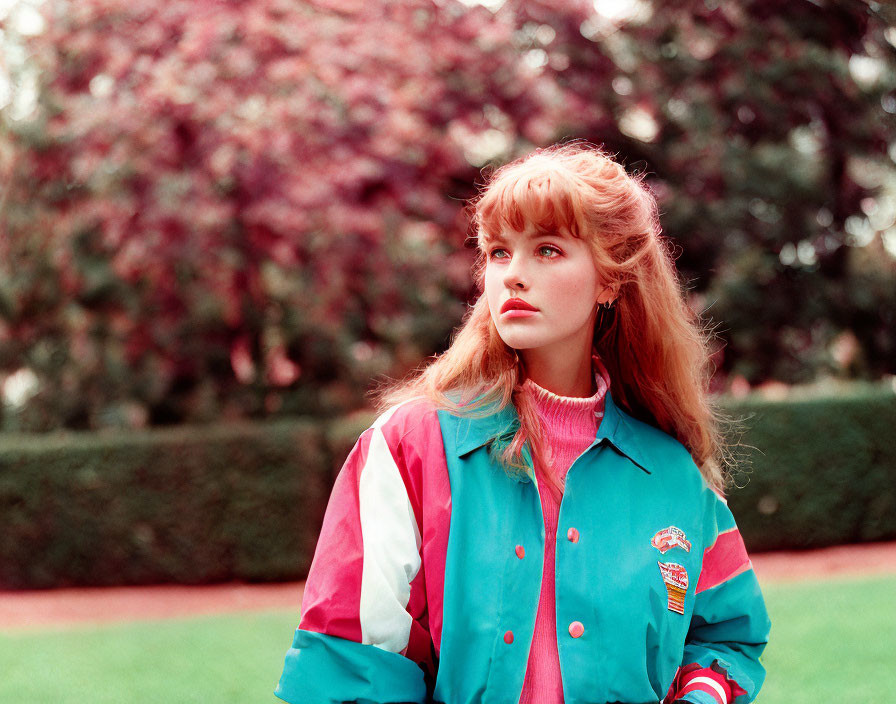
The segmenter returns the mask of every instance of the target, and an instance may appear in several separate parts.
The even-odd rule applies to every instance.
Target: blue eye
[[[490,259],[491,258],[499,258],[495,256],[501,252],[507,253],[505,249],[497,248],[492,250],[489,254]],[[502,258],[504,257],[499,257]]]
[[[539,252],[547,251],[551,253],[559,256],[560,252],[557,248],[549,245],[543,245],[538,248]],[[547,258],[555,258],[549,254]]]

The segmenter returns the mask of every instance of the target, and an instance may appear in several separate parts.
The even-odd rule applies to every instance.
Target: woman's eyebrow
[[[565,238],[565,235],[560,231],[537,230],[533,230],[525,233],[521,233],[525,239],[535,239],[543,237],[552,237]],[[486,241],[499,241],[506,244],[508,240],[500,233],[499,233],[485,237]]]

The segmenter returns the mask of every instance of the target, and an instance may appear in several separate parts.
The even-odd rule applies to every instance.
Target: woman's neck
[[[582,348],[581,353],[558,355],[545,354],[542,349],[520,350],[518,353],[524,365],[524,375],[540,387],[559,396],[586,398],[595,394],[595,385],[592,367],[592,349]]]

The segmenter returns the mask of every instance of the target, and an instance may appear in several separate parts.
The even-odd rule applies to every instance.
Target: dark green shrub
[[[369,411],[327,424],[298,420],[210,427],[187,427],[122,434],[75,434],[56,436],[0,436],[0,588],[162,583],[202,583],[232,580],[259,581],[299,579],[306,577],[332,482],[354,443],[375,417]],[[896,396],[880,389],[833,398],[781,401],[750,399],[725,403],[732,415],[745,418],[744,445],[754,447],[727,498],[750,551],[803,548],[896,538]]]
[[[332,465],[320,428],[308,422],[286,421],[210,428],[184,428],[117,435],[79,434],[68,436],[2,437],[0,449],[0,587],[13,588],[167,582],[196,583],[229,580],[279,580],[300,578],[306,574],[322,517]]]
[[[754,550],[813,548],[831,545],[896,538],[896,395],[885,389],[869,390],[837,397],[781,401],[747,400],[725,404],[729,412],[747,419],[743,442],[755,448],[748,453],[749,473],[735,476],[739,487],[729,490],[728,500],[749,549]]]

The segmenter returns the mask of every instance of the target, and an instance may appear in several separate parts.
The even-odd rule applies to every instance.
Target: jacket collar
[[[599,426],[595,440],[598,444],[605,442],[626,457],[647,474],[651,474],[651,462],[643,447],[646,440],[643,433],[639,433],[636,420],[616,406],[608,389],[604,397],[604,416]],[[482,418],[471,418],[463,415],[458,422],[455,446],[456,454],[460,457],[487,444],[491,440],[500,437],[512,437],[520,425],[515,406],[511,404]]]

